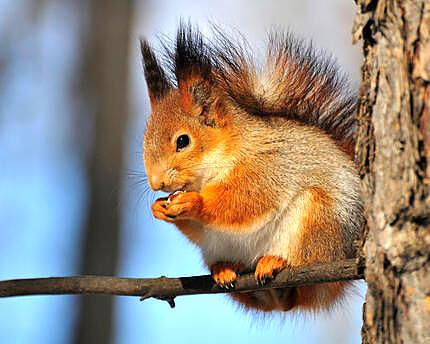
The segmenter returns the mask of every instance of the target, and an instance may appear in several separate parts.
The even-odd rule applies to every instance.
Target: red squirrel
[[[264,283],[274,277],[281,269],[319,262],[326,262],[356,257],[355,242],[359,239],[363,222],[362,202],[359,192],[359,177],[353,161],[356,96],[349,88],[347,79],[338,70],[335,63],[318,52],[313,47],[289,34],[274,34],[270,36],[264,64],[258,66],[245,41],[238,42],[216,29],[214,40],[209,41],[195,28],[188,24],[180,24],[173,47],[167,47],[162,65],[146,40],[141,41],[144,71],[152,110],[144,136],[144,164],[151,189],[174,194],[166,198],[159,198],[152,206],[152,213],[155,218],[174,224],[190,241],[199,247],[214,280],[220,287],[233,288],[240,272],[253,270],[258,283]],[[265,311],[312,310],[328,309],[344,296],[349,283],[335,282],[302,287],[275,289],[229,294],[248,308]]]

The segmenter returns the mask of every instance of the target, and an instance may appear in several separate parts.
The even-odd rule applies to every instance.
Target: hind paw
[[[259,285],[264,285],[269,281],[274,278],[277,273],[287,266],[286,260],[278,256],[263,256],[258,260],[255,271],[255,278]]]
[[[239,275],[239,271],[242,264],[226,262],[219,262],[214,264],[210,268],[212,277],[215,282],[220,288],[228,290],[234,288],[234,285]]]

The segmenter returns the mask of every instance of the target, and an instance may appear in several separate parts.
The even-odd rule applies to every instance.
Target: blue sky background
[[[36,16],[30,10],[36,0],[0,1],[0,173],[0,279],[77,274],[83,216],[86,206],[86,184],[83,164],[85,143],[76,141],[76,114],[79,109],[73,97],[74,77],[79,57],[79,32],[80,14],[70,1],[49,1],[46,10]],[[138,37],[143,34],[155,43],[156,34],[173,33],[180,18],[189,18],[207,31],[209,21],[242,31],[257,48],[264,38],[266,30],[274,26],[291,28],[301,36],[312,38],[317,45],[333,53],[356,83],[358,79],[360,58],[359,47],[352,47],[350,34],[354,10],[353,4],[341,0],[273,1],[174,1],[160,0],[147,2],[137,1],[134,16],[135,23],[130,42],[130,106],[131,116],[122,189],[123,199],[120,205],[123,217],[119,275],[132,277],[177,276],[208,273],[203,267],[198,250],[190,245],[172,226],[152,220],[149,213],[149,200],[139,198],[142,192],[127,175],[128,170],[143,170],[140,145],[146,116],[149,111],[138,47]],[[362,297],[354,296],[347,307],[328,314],[311,317],[292,316],[264,318],[243,313],[223,295],[177,297],[175,310],[160,301],[148,300],[142,303],[136,298],[119,297],[115,299],[115,343],[167,343],[173,340],[177,343],[214,343],[240,341],[251,343],[360,343]],[[0,300],[0,343],[69,343],[76,319],[76,296],[38,296]],[[362,285],[358,294],[365,295]],[[86,130],[85,123],[78,130]]]

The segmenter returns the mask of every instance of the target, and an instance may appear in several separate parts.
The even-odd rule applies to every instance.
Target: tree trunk
[[[81,93],[89,108],[90,122],[93,130],[90,134],[91,145],[88,162],[88,171],[89,203],[83,245],[81,274],[115,275],[117,266],[120,219],[119,205],[124,139],[128,114],[127,83],[128,77],[128,57],[132,1],[93,0],[79,3],[85,19],[83,63],[81,74]],[[89,343],[110,343],[112,336],[113,296],[84,296],[81,300],[75,342],[82,344]]]
[[[368,228],[364,248],[366,263],[365,279],[369,285],[364,308],[363,343],[430,343],[430,113],[430,0],[357,0],[359,8],[353,32],[355,39],[362,38],[365,58],[362,70],[362,81],[358,114],[359,126],[356,149],[357,159],[360,169]]]

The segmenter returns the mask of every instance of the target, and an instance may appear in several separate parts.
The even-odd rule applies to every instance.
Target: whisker
[[[135,204],[133,208],[133,213],[137,214],[137,210],[143,202],[145,215],[149,215],[150,208],[152,201],[155,195],[150,188],[148,182],[148,178],[145,172],[140,170],[132,169],[128,169],[126,174],[130,182],[127,182],[127,186],[132,189],[132,193]]]

